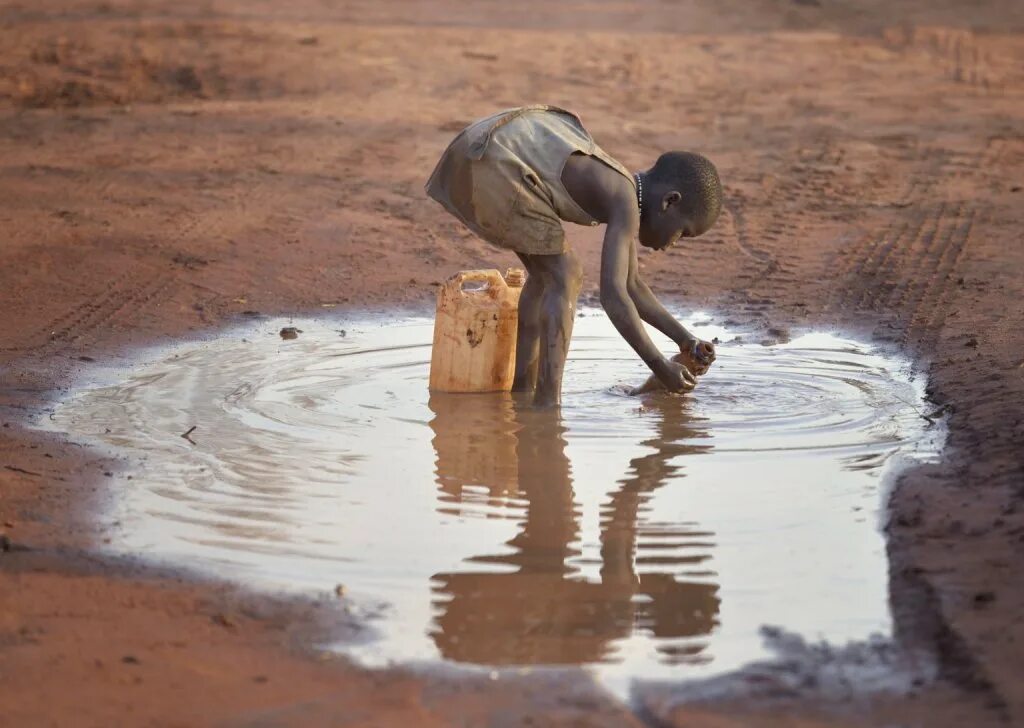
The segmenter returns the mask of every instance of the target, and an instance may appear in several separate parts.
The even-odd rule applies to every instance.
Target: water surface
[[[878,526],[883,477],[897,459],[933,453],[937,445],[918,412],[925,404],[905,362],[884,357],[866,345],[820,333],[772,347],[736,342],[723,329],[696,327],[705,337],[720,336],[719,360],[691,395],[628,397],[625,388],[642,382],[647,372],[600,312],[578,319],[560,412],[535,410],[507,394],[430,396],[426,390],[432,322],[420,319],[383,323],[284,322],[303,330],[295,340],[280,339],[281,321],[229,332],[218,338],[161,350],[113,383],[78,392],[52,418],[59,428],[132,454],[135,465],[117,479],[117,506],[107,517],[118,524],[110,548],[225,576],[260,588],[323,591],[344,585],[346,598],[371,620],[375,639],[339,648],[370,664],[437,659],[484,666],[586,665],[617,686],[637,677],[697,677],[730,670],[766,655],[758,628],[775,625],[808,638],[842,642],[890,632],[885,545]]]

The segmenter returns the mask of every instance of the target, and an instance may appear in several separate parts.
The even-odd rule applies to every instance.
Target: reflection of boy
[[[662,356],[644,330],[642,320],[657,328],[704,366],[714,360],[714,347],[691,334],[665,310],[639,276],[636,242],[661,251],[683,238],[703,234],[716,220],[721,208],[721,185],[714,165],[701,155],[685,152],[664,153],[649,170],[633,174],[596,144],[573,113],[550,106],[532,106],[506,111],[473,123],[457,136],[443,154],[427,184],[427,193],[484,240],[517,253],[530,275],[521,295],[514,390],[534,390],[537,404],[557,404],[582,278],[580,263],[565,241],[562,220],[584,225],[607,224],[602,251],[600,291],[602,305],[619,332],[669,391],[690,391],[695,385],[694,375],[685,365]]]
[[[467,557],[457,571],[434,574],[431,579],[435,613],[431,636],[444,658],[487,664],[568,664],[606,661],[617,642],[642,629],[660,639],[656,649],[670,662],[698,660],[706,645],[703,639],[718,623],[718,584],[676,579],[709,556],[704,549],[692,549],[708,536],[688,524],[647,524],[656,534],[671,534],[672,540],[658,539],[659,561],[638,573],[635,564],[642,511],[652,492],[664,485],[680,467],[677,456],[704,451],[690,443],[703,432],[692,428],[688,414],[674,402],[662,402],[657,435],[642,444],[655,450],[631,460],[629,472],[601,509],[601,581],[587,580],[580,571],[580,510],[573,493],[572,468],[566,453],[565,427],[557,410],[508,407],[508,401],[495,398],[468,398],[443,394],[431,396],[437,483],[441,488],[439,510],[452,513],[452,496],[488,484],[466,468],[467,456],[474,451],[495,453],[493,468],[517,476],[519,498],[505,503],[518,516],[525,500],[518,532],[501,553]],[[492,425],[479,427],[486,408],[465,410],[469,399],[500,407]],[[478,430],[473,438],[446,437],[460,428]],[[487,498],[482,512],[492,513],[500,502]]]

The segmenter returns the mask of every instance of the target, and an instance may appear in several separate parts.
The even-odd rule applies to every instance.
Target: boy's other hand
[[[704,375],[716,358],[715,346],[712,342],[701,340],[696,340],[680,347],[680,353],[672,357],[672,361],[682,364],[696,376]]]
[[[655,373],[658,379],[668,391],[676,393],[690,392],[694,389],[697,383],[695,376],[686,366],[674,358],[671,360],[663,359],[661,364],[655,368]]]

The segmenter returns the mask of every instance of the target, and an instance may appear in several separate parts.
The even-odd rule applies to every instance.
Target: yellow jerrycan
[[[460,272],[448,279],[439,290],[434,327],[429,386],[431,392],[476,392],[509,391],[513,382],[518,318],[518,301],[524,279],[523,270],[509,269],[507,282],[498,270],[473,270]]]

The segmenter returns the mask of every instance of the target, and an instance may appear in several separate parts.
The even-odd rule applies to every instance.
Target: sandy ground
[[[611,726],[1024,725],[1024,578],[1024,258],[1020,210],[1024,202],[1024,4],[1008,1],[883,3],[816,0],[577,2],[242,0],[59,0],[0,4],[0,597],[0,725],[607,725]],[[941,463],[906,472],[891,498],[891,595],[900,649],[936,663],[938,676],[909,689],[883,693],[788,676],[762,677],[702,695],[668,685],[625,708],[574,675],[544,683],[363,672],[307,649],[327,629],[344,629],[334,603],[278,601],[91,554],[106,536],[89,517],[108,496],[104,474],[129,465],[25,428],[91,360],[129,361],[134,345],[202,333],[248,312],[276,313],[431,307],[437,281],[456,269],[512,263],[464,231],[421,193],[423,181],[449,138],[467,121],[498,109],[537,101],[576,109],[604,148],[637,169],[668,148],[700,149],[719,164],[728,207],[711,233],[670,253],[643,256],[643,271],[657,291],[685,306],[716,310],[768,340],[796,328],[836,325],[910,352],[929,377],[935,416],[948,415],[949,446]],[[569,231],[588,268],[587,298],[594,299],[599,246],[592,230]]]

